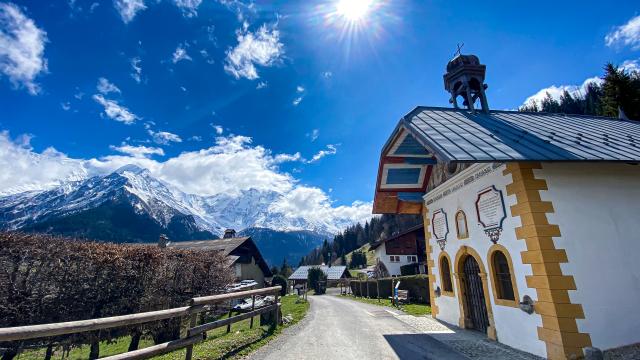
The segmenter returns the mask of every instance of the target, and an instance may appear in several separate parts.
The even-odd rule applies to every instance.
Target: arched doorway
[[[487,334],[487,329],[490,325],[486,304],[486,302],[482,279],[480,275],[481,271],[477,262],[473,256],[466,256],[462,263],[462,284],[464,288],[464,293],[463,295],[466,307],[465,322],[469,327]]]

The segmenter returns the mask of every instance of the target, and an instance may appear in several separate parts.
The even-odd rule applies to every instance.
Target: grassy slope
[[[259,316],[254,318],[254,329],[249,329],[250,319],[233,324],[230,333],[226,334],[226,327],[221,328],[208,332],[207,340],[194,346],[194,359],[213,359],[241,357],[264,345],[281,332],[282,328],[290,326],[298,322],[305,316],[309,306],[308,302],[297,303],[297,295],[291,295],[281,298],[283,316],[290,314],[294,318],[292,322],[273,331],[267,326],[259,326]],[[110,343],[102,342],[100,346],[100,356],[102,357],[127,352],[130,340],[128,336],[117,339]],[[87,359],[89,354],[89,346],[85,345],[71,350],[68,359]],[[31,360],[42,359],[45,353],[44,349],[25,351],[19,356],[19,360]],[[185,350],[179,350],[156,358],[164,360],[175,359],[184,359]],[[143,338],[140,342],[140,349],[154,344],[152,340]],[[54,354],[53,359],[62,359],[62,351],[58,350]]]
[[[367,260],[367,266],[372,266],[376,264],[375,251],[369,251],[370,247],[370,244],[365,244],[359,248],[348,253],[345,256],[347,263],[348,264],[351,260],[351,259],[353,252],[358,251],[362,251],[366,254]],[[334,265],[341,265],[340,262],[340,257],[333,262]],[[356,275],[352,273],[352,275],[354,275],[355,276]]]
[[[399,307],[400,310],[408,314],[416,316],[420,316],[427,315],[431,314],[431,306],[424,304],[404,304]],[[341,296],[353,300],[361,302],[380,306],[384,306],[393,307],[390,299],[380,299],[355,297],[351,295]]]

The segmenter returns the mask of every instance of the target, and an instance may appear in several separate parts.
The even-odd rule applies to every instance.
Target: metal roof
[[[432,150],[441,161],[469,162],[516,161],[618,161],[635,162],[640,161],[640,121],[633,121],[594,116],[544,113],[530,113],[511,111],[472,112],[464,109],[429,107],[418,107],[401,119],[396,131],[403,127],[410,131],[424,146]],[[395,131],[386,146],[384,151],[394,137]]]
[[[331,267],[323,265],[316,265],[314,266],[301,266],[287,279],[292,280],[306,280],[308,277],[308,272],[310,268],[320,268],[324,273],[327,277],[327,280],[336,280],[340,279],[346,270],[346,266],[331,266]]]

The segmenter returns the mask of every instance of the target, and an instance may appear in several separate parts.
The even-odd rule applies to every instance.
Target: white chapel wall
[[[480,164],[471,166],[428,193],[425,199],[430,218],[437,209],[443,209],[447,216],[449,231],[444,251],[450,256],[452,272],[456,272],[455,265],[455,257],[460,247],[465,245],[473,249],[481,256],[485,272],[490,270],[487,256],[489,249],[493,244],[478,223],[475,207],[478,192],[492,185],[502,192],[504,198],[507,217],[503,224],[503,231],[497,243],[508,249],[513,265],[520,301],[524,295],[528,295],[535,300],[537,298],[535,289],[527,288],[525,276],[532,274],[531,266],[522,264],[519,252],[526,251],[526,243],[522,240],[516,240],[514,228],[520,226],[520,219],[510,217],[510,206],[516,204],[515,196],[506,195],[506,185],[511,183],[511,175],[503,176],[504,164],[494,169],[493,164]],[[489,276],[489,293],[484,295],[491,300],[498,341],[513,347],[542,356],[546,355],[545,343],[538,339],[537,327],[542,325],[540,316],[536,314],[530,315],[517,308],[495,304],[491,286],[491,276]],[[458,326],[460,315],[456,279],[452,277],[455,297],[443,295],[434,300],[439,308],[437,319]],[[457,239],[455,215],[458,210],[462,210],[466,213],[469,237],[465,239]],[[433,248],[432,257],[434,261],[435,286],[442,288],[440,273],[439,257],[442,251],[433,236],[429,241]],[[441,196],[447,190],[451,191],[447,196]]]
[[[556,213],[548,214],[550,222],[560,226],[561,237],[555,239],[555,246],[566,250],[569,262],[561,265],[564,274],[573,275],[577,286],[577,291],[569,291],[572,302],[582,304],[586,319],[577,321],[579,330],[590,334],[593,346],[604,349],[640,342],[640,252],[640,165],[601,163],[575,164],[543,163],[543,170],[536,170],[536,177],[546,179],[549,191],[541,191],[543,200],[552,201]]]

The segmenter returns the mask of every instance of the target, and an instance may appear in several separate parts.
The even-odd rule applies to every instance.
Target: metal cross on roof
[[[454,54],[454,58],[455,57],[459,55],[461,55],[461,50],[464,45],[464,43],[458,43],[457,46],[457,50]]]

